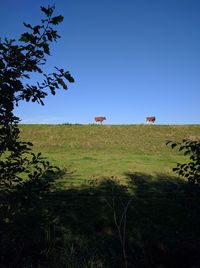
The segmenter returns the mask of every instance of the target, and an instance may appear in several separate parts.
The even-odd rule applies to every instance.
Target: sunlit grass
[[[126,172],[142,172],[148,174],[164,173],[172,176],[172,168],[177,162],[185,159],[180,152],[173,150],[165,144],[167,140],[172,140],[179,141],[185,138],[191,138],[200,137],[200,125],[186,125],[182,126],[168,125],[75,125],[20,125],[22,139],[34,142],[34,151],[40,151],[55,165],[73,172],[73,176],[66,175],[62,180],[63,185],[73,184],[76,185],[81,185],[90,179],[97,177],[116,176],[123,181]]]

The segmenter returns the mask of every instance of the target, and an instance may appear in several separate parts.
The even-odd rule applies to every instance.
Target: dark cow
[[[156,119],[154,115],[153,117],[146,117],[146,123],[150,123],[150,122],[154,123]]]
[[[103,121],[106,120],[106,117],[96,117],[94,118],[96,122],[100,122],[102,124]]]

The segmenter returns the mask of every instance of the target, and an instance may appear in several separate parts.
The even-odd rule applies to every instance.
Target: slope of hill
[[[74,175],[73,179],[69,179],[68,182],[82,182],[92,177],[107,176],[116,176],[123,179],[125,172],[142,172],[150,174],[161,173],[172,174],[171,170],[177,161],[185,160],[182,154],[166,146],[165,144],[167,140],[180,141],[185,138],[195,139],[200,138],[200,125],[20,125],[21,135],[24,140],[33,142],[35,151],[40,151],[54,163],[60,167],[74,171]]]

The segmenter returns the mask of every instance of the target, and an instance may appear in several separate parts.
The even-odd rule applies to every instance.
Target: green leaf
[[[36,34],[40,34],[40,30],[41,26],[38,25],[33,28],[33,33]]]
[[[75,82],[74,78],[71,76],[69,72],[65,72],[64,75],[65,78],[71,83]]]
[[[52,36],[50,32],[47,32],[46,34],[49,41],[52,42],[53,38],[52,40]]]
[[[31,34],[27,32],[25,33],[23,33],[20,38],[19,40],[23,42],[29,42],[34,43],[36,41],[36,37],[35,39],[34,35]]]
[[[31,25],[24,22],[23,23],[26,28],[28,28],[33,29]]]
[[[172,143],[171,146],[172,149],[176,147],[178,145],[176,143]]]
[[[172,142],[170,141],[166,141],[166,145],[170,144]]]
[[[44,52],[49,55],[50,55],[49,44],[48,43],[44,43],[43,46]]]
[[[42,6],[40,7],[42,12],[48,17],[50,17],[52,14],[54,10],[54,6],[52,7],[44,8],[46,7]]]
[[[59,78],[57,78],[58,83],[65,89],[67,89],[67,85],[64,83],[63,79]]]
[[[58,15],[60,16],[53,17],[50,22],[51,23],[54,25],[57,25],[63,21],[64,17],[62,15]]]
[[[54,95],[55,95],[55,88],[53,86],[49,86],[50,90],[51,90],[51,94]]]

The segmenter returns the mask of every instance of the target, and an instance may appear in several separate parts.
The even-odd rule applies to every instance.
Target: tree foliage
[[[187,179],[191,183],[195,184],[199,184],[200,182],[200,141],[198,140],[184,140],[181,142],[176,142],[168,141],[167,144],[171,145],[172,150],[173,149],[177,147],[179,151],[183,151],[185,156],[189,156],[189,162],[185,163],[177,163],[177,165],[173,170],[174,172],[183,177]]]
[[[49,94],[55,95],[57,89],[62,88],[66,91],[68,82],[74,82],[73,78],[68,71],[57,67],[49,74],[45,73],[44,66],[50,53],[50,44],[58,40],[60,37],[54,28],[63,20],[63,16],[53,16],[55,7],[40,7],[44,17],[39,24],[33,26],[28,23],[23,23],[27,31],[21,35],[18,40],[5,38],[4,40],[0,40],[0,212],[0,242],[1,254],[0,267],[29,267],[23,264],[23,255],[26,250],[31,251],[34,247],[34,243],[41,244],[41,239],[44,235],[46,224],[52,220],[48,211],[44,206],[42,200],[50,185],[50,181],[61,174],[60,168],[52,166],[40,153],[33,153],[32,149],[33,143],[20,140],[20,131],[19,126],[20,118],[14,115],[14,108],[19,105],[21,101],[34,102],[44,105],[44,98]],[[33,83],[32,76],[37,73],[38,82]],[[25,257],[25,262],[30,262]],[[32,226],[35,221],[36,225]]]
[[[56,169],[44,158],[40,154],[36,154],[31,151],[33,143],[21,141],[19,137],[20,131],[18,126],[20,119],[14,115],[14,108],[19,105],[20,101],[36,102],[44,106],[44,99],[49,93],[55,95],[57,89],[62,88],[65,90],[68,89],[67,82],[74,82],[73,78],[68,71],[56,67],[52,73],[46,74],[43,67],[47,60],[47,56],[50,55],[50,44],[58,40],[60,37],[54,28],[63,21],[63,16],[53,16],[55,6],[40,7],[44,17],[38,25],[32,25],[28,23],[23,23],[27,30],[18,40],[8,39],[0,40],[0,186],[5,190],[9,191],[17,188],[30,186],[34,184],[40,184],[43,179],[43,186],[48,184],[45,178],[49,172],[54,172]],[[36,73],[40,76],[39,82],[31,83],[31,75]]]

